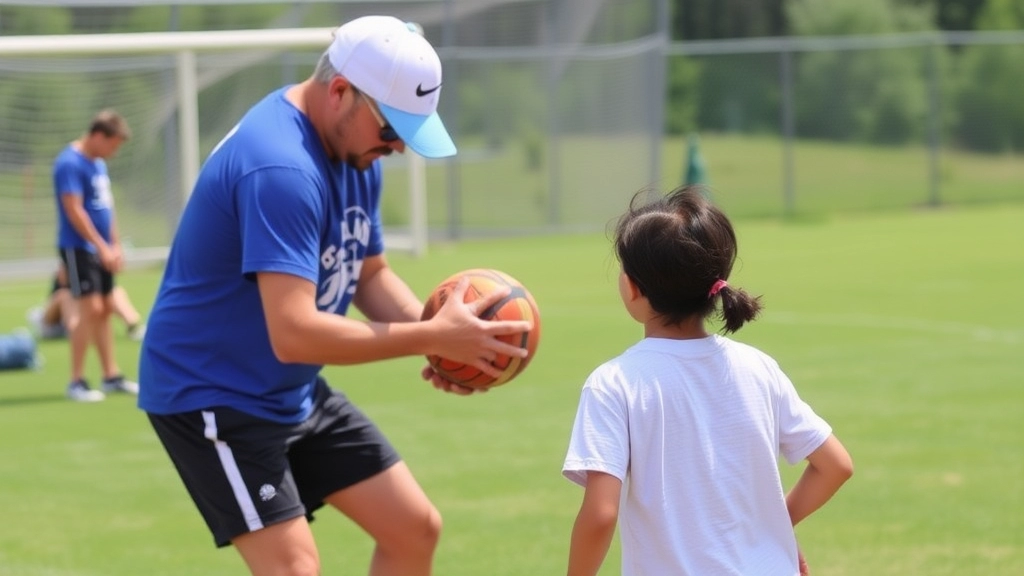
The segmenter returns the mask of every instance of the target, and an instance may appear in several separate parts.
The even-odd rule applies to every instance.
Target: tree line
[[[987,152],[1024,152],[1024,64],[1024,43],[1016,44],[920,47],[896,49],[826,50],[792,54],[792,70],[795,132],[800,137],[885,144],[900,144],[925,141],[932,121],[937,122],[943,143],[966,149]],[[1024,0],[689,0],[678,3],[672,20],[675,39],[698,40],[764,36],[818,37],[972,30],[985,31],[1024,29]],[[774,53],[671,58],[667,104],[667,132],[677,134],[703,130],[778,133],[780,129],[780,56]]]
[[[970,150],[997,152],[1024,150],[1024,98],[1019,97],[1024,83],[1024,43],[895,49],[802,52],[793,56],[794,124],[799,137],[895,144],[922,141],[929,129],[930,115],[936,114],[944,142]],[[970,30],[1024,30],[1024,0],[670,0],[669,31],[674,41],[793,36],[839,36]],[[779,133],[782,92],[779,54],[741,54],[728,56],[672,57],[667,61],[666,133],[679,134],[702,130]],[[340,8],[330,3],[281,3],[272,4],[232,5],[82,7],[0,6],[0,35],[254,28],[277,25],[312,26],[338,20]],[[631,37],[653,30],[653,3],[612,3],[605,8],[615,15],[592,33]],[[495,15],[485,20],[493,34],[528,37],[536,22],[516,22]],[[472,106],[475,87],[460,85],[460,105]],[[537,3],[538,15],[547,17],[555,4]],[[462,118],[474,118],[473,110],[459,110]]]

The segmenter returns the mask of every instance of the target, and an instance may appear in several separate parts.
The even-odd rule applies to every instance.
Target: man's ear
[[[328,87],[329,94],[332,104],[339,106],[347,93],[354,97],[355,92],[351,83],[344,77],[337,75],[330,80]]]

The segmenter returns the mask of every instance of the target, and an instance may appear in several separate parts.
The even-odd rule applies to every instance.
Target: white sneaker
[[[146,332],[146,323],[140,322],[128,327],[126,331],[128,337],[132,340],[138,342],[142,341]]]
[[[42,325],[42,321],[44,314],[43,307],[37,306],[29,309],[26,313],[26,319],[34,332],[38,335]]]
[[[80,379],[70,383],[66,393],[68,398],[74,401],[81,402],[97,402],[105,399],[105,394],[98,390],[92,390],[84,379]]]
[[[119,375],[108,379],[104,379],[101,386],[104,393],[124,393],[137,395],[139,391],[139,387],[138,383],[132,381],[126,380],[123,376]]]
[[[68,335],[62,323],[52,324],[45,323],[44,317],[45,313],[43,308],[36,306],[27,311],[26,318],[37,338],[44,339],[57,339],[64,338]]]

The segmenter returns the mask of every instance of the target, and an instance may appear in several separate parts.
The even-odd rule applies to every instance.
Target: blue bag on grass
[[[39,363],[37,353],[35,340],[27,330],[21,329],[9,334],[0,334],[0,370],[19,369],[30,369],[38,367]]]

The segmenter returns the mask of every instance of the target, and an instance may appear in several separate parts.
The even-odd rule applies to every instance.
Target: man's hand
[[[109,245],[105,243],[100,243],[97,247],[98,256],[103,267],[111,273],[117,273],[122,269],[124,257],[120,244]]]
[[[489,376],[496,378],[501,377],[502,371],[491,363],[500,355],[523,359],[528,353],[526,349],[507,342],[498,337],[525,332],[531,329],[532,323],[524,320],[483,320],[479,317],[482,312],[509,294],[511,288],[505,287],[483,295],[478,299],[468,303],[464,301],[469,285],[469,278],[464,276],[455,285],[444,303],[432,318],[426,321],[434,324],[437,336],[433,341],[433,349],[426,352],[472,367]]]
[[[488,390],[485,388],[473,388],[464,386],[448,381],[436,373],[430,365],[426,365],[421,372],[423,379],[431,382],[435,388],[442,391],[459,395],[470,395],[476,393],[482,393]]]

